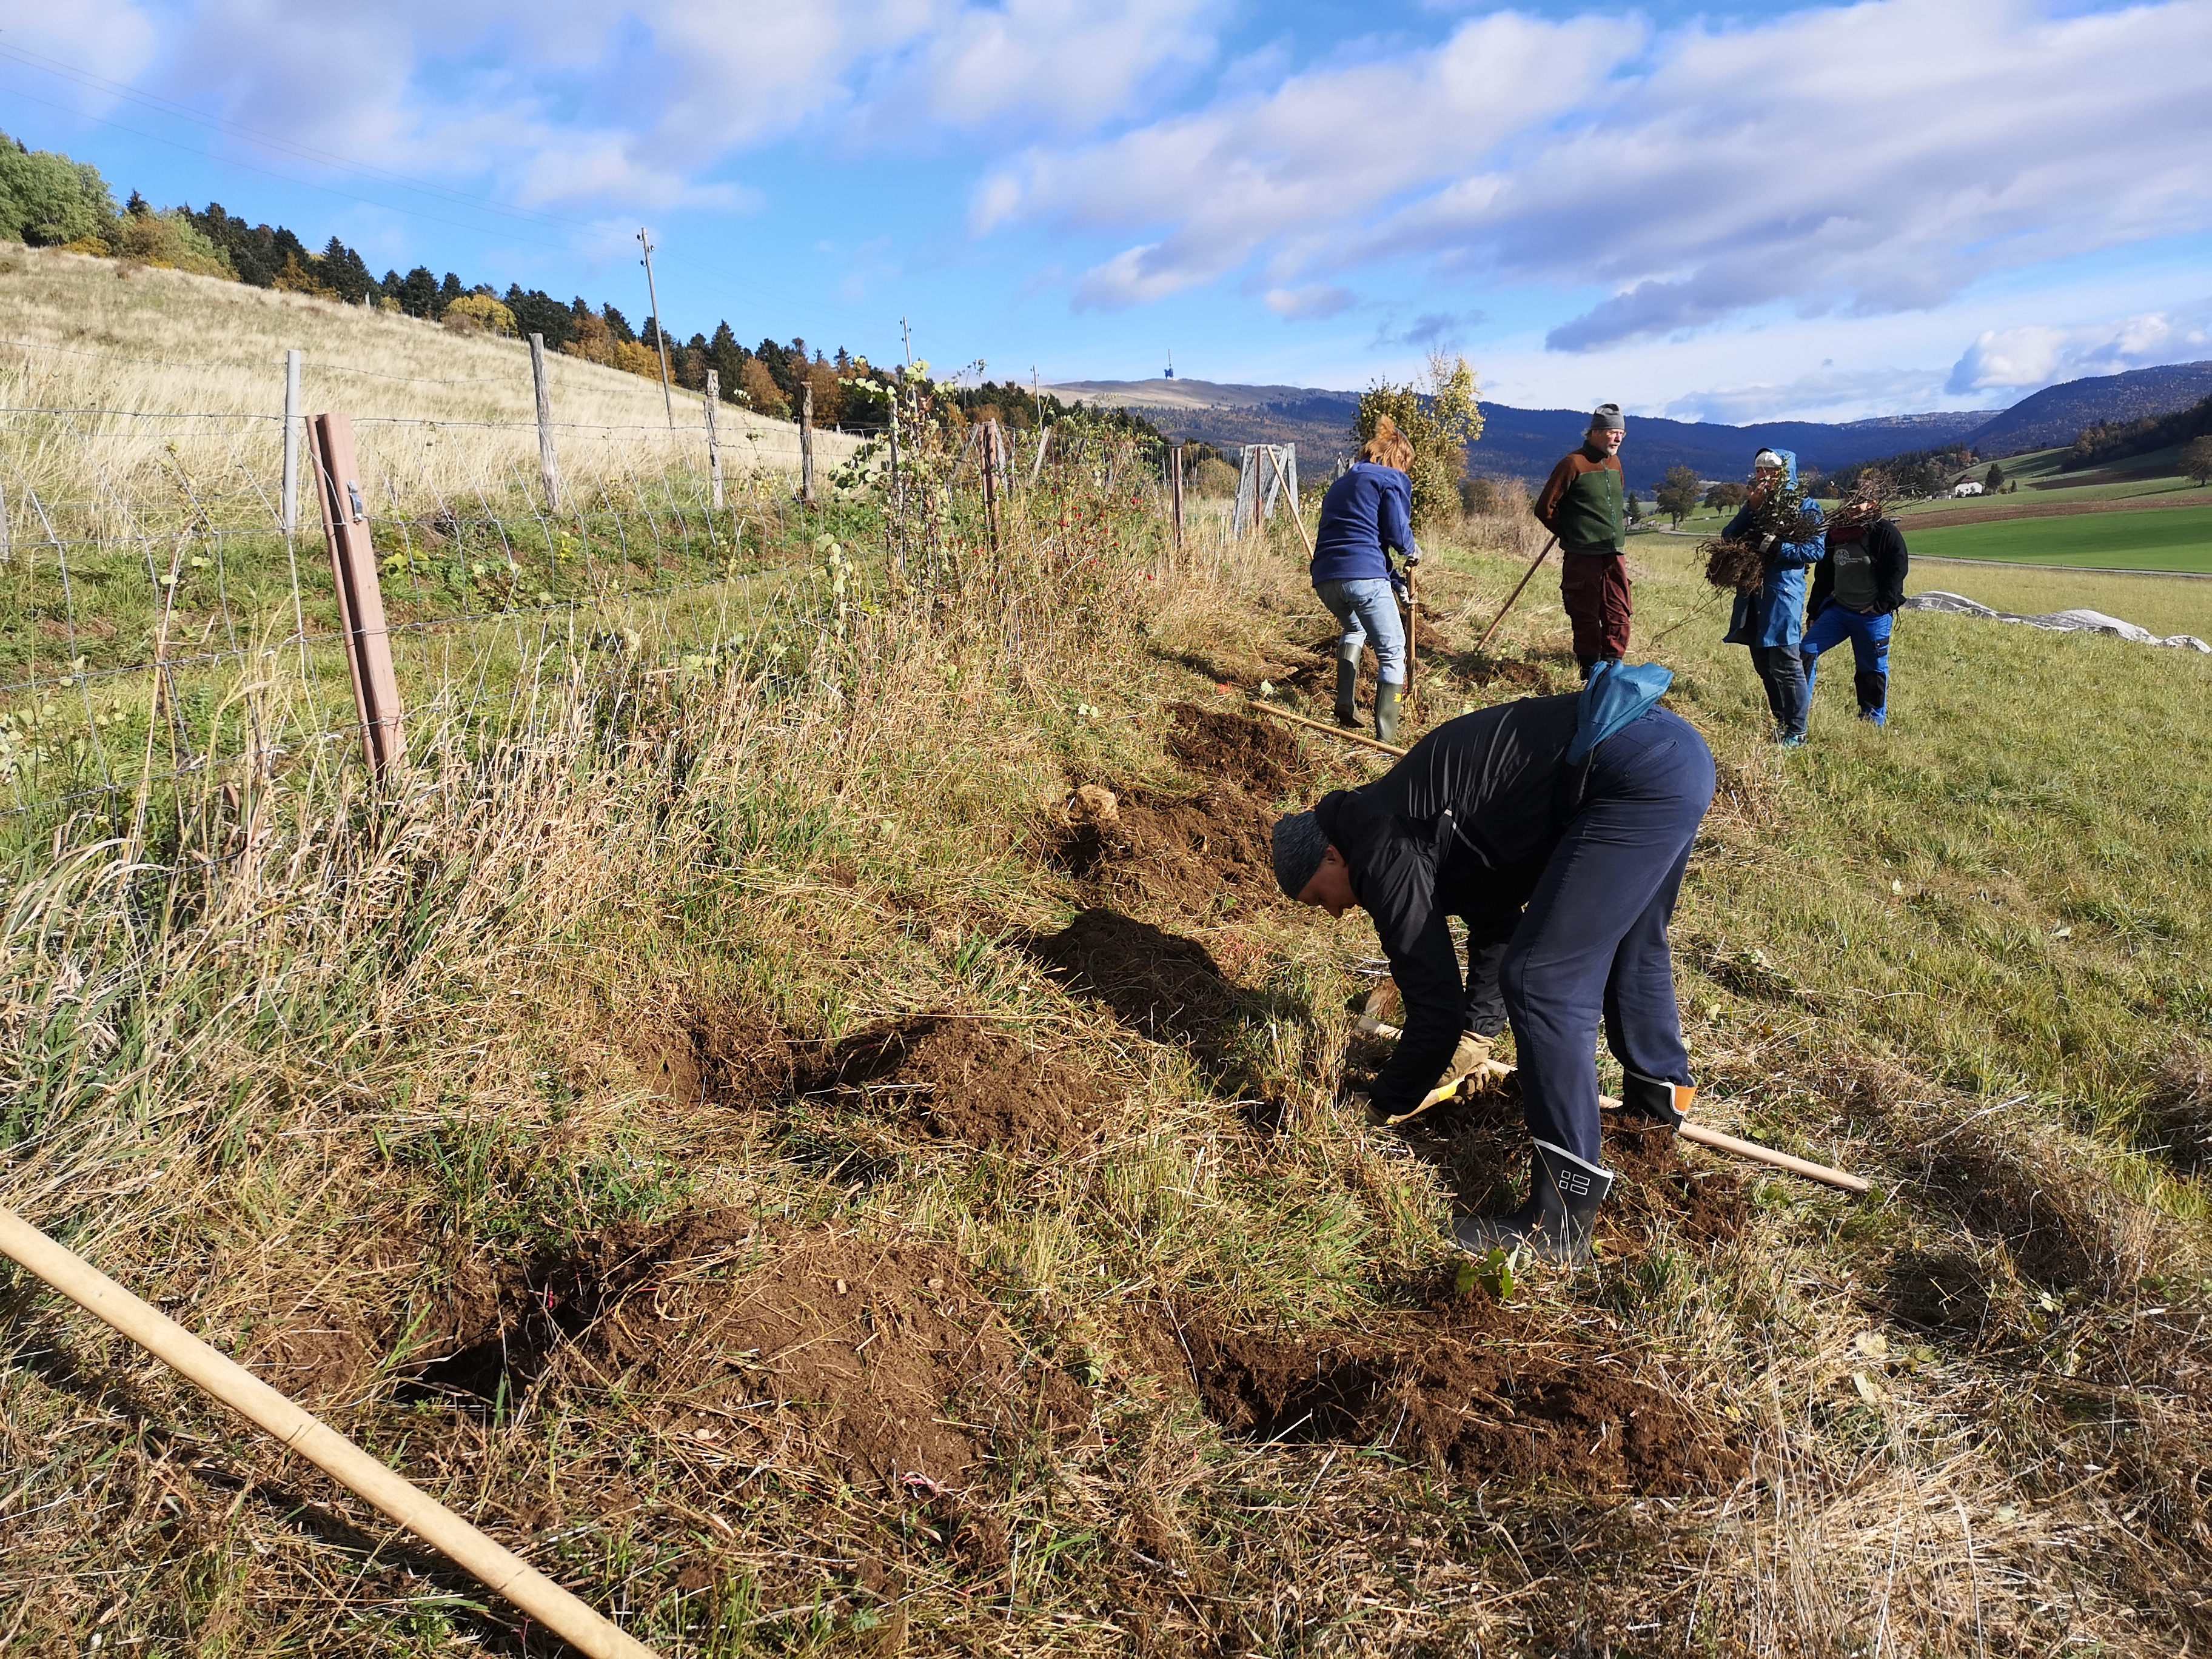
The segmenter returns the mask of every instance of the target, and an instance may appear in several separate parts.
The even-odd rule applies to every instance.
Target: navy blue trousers
[[[1686,1085],[1692,1083],[1672,979],[1668,926],[1695,835],[1715,791],[1715,767],[1709,749],[1693,727],[1670,712],[1656,708],[1602,744],[1594,758],[1583,801],[1544,869],[1504,953],[1500,978],[1516,1044],[1527,1122],[1532,1134],[1593,1164],[1601,1163],[1595,1042],[1601,1023],[1611,1053],[1627,1069],[1647,1078]]]

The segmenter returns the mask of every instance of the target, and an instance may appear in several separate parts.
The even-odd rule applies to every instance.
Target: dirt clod
[[[1227,1012],[1231,992],[1230,982],[1206,946],[1104,908],[1085,909],[1058,933],[1031,939],[1024,948],[1070,992],[1103,1002],[1122,1023],[1151,1036],[1197,1038],[1209,1034]]]
[[[1055,1152],[1069,1151],[1095,1135],[1104,1105],[1099,1081],[1091,1073],[1054,1056],[1036,1054],[1015,1036],[963,1018],[937,1016],[908,1020],[855,1036],[834,1049],[817,1072],[801,1079],[801,1093],[865,1103],[879,1103],[919,1125],[930,1136],[972,1146]]]
[[[1166,744],[1174,759],[1195,774],[1228,782],[1256,795],[1272,796],[1298,783],[1303,775],[1297,739],[1283,726],[1186,702],[1170,704],[1168,711],[1175,725]]]
[[[1264,902],[1277,897],[1270,854],[1273,814],[1233,784],[1215,783],[1188,799],[1139,789],[1121,795],[1113,817],[1074,817],[1054,854],[1055,862],[1082,880],[1184,912],[1204,914],[1218,907],[1225,898]]]

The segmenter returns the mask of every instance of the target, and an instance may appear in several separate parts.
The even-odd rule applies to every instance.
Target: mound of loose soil
[[[1218,1331],[1195,1322],[1182,1329],[1201,1401],[1217,1422],[1255,1439],[1364,1444],[1381,1439],[1426,1451],[1472,1479],[1547,1480],[1590,1492],[1679,1493],[1730,1486],[1745,1468],[1741,1451],[1702,1430],[1676,1401],[1629,1376],[1617,1363],[1594,1357],[1576,1359],[1455,1330],[1449,1316],[1419,1316],[1391,1336],[1361,1333],[1285,1339]]]
[[[1262,796],[1272,796],[1298,783],[1304,773],[1297,739],[1282,726],[1184,702],[1168,706],[1175,728],[1166,742],[1170,754],[1188,770]]]
[[[1729,1242],[1738,1237],[1750,1215],[1747,1183],[1736,1168],[1687,1161],[1681,1141],[1669,1130],[1627,1128],[1608,1121],[1603,1138],[1603,1156],[1620,1178],[1607,1206],[1611,1229],[1641,1227],[1648,1232],[1653,1222],[1663,1218],[1679,1234],[1695,1243],[1707,1245]]]
[[[1464,672],[1476,684],[1485,686],[1500,684],[1542,694],[1551,690],[1551,679],[1543,669],[1534,663],[1515,659],[1493,659],[1486,656],[1475,658],[1465,665]]]
[[[756,1013],[718,1003],[702,1006],[680,1007],[632,1017],[625,1024],[619,1042],[651,1091],[674,1104],[741,1104],[774,1099],[788,1091],[796,1059],[788,1037]]]
[[[1271,840],[1275,814],[1234,784],[1217,782],[1187,799],[1140,789],[1122,793],[1113,817],[1079,817],[1068,827],[1054,854],[1055,862],[1079,878],[1182,911],[1201,914],[1217,908],[1226,895],[1247,902],[1275,900],[1278,896],[1272,872]]]
[[[817,1070],[801,1079],[801,1093],[887,1103],[896,1114],[912,1118],[928,1135],[978,1148],[1001,1147],[1026,1152],[1066,1152],[1094,1137],[1105,1104],[1097,1078],[1089,1071],[1054,1056],[1036,1054],[1015,1037],[964,1018],[940,1016],[907,1020],[854,1037],[834,1049]]]
[[[631,1397],[659,1402],[653,1431],[660,1444],[696,1449],[702,1464],[744,1466],[809,1455],[883,1483],[911,1475],[936,1485],[957,1486],[980,1462],[997,1424],[1007,1421],[1017,1381],[1016,1349],[1000,1316],[945,1246],[879,1243],[822,1228],[775,1242],[758,1236],[748,1217],[703,1214],[661,1227],[617,1230],[573,1256],[535,1267],[504,1288],[504,1322],[415,1380],[411,1390],[495,1400],[504,1380],[511,1400],[543,1378],[557,1390],[601,1389],[621,1381]]]
[[[1228,1009],[1232,986],[1205,946],[1105,908],[1086,908],[1058,933],[1031,938],[1023,948],[1071,993],[1102,1001],[1126,1026],[1158,1037],[1202,1038],[1216,1027]]]

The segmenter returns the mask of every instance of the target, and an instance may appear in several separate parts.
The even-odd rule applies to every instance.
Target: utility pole
[[[911,367],[913,361],[910,331],[907,319],[902,317],[900,321],[905,355],[908,366]]]
[[[648,295],[659,353],[664,390],[664,400],[669,427],[673,429],[672,404],[665,321],[659,310],[650,259],[653,246],[645,228],[641,227],[636,236],[643,250],[643,263],[648,280]]]

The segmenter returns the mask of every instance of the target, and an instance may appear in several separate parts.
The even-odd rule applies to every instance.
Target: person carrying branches
[[[1509,1216],[1460,1222],[1454,1241],[1470,1251],[1526,1246],[1554,1261],[1587,1260],[1593,1221],[1614,1179],[1601,1164],[1595,1043],[1600,1027],[1625,1073],[1623,1102],[1629,1117],[1678,1128],[1692,1086],[1674,994],[1668,929],[1691,848],[1715,790],[1715,762],[1698,732],[1657,702],[1673,678],[1665,668],[1601,661],[1581,693],[1520,700],[1455,718],[1423,738],[1382,778],[1279,819],[1273,833],[1273,871],[1285,896],[1338,915],[1358,907],[1371,917],[1406,1007],[1401,1036],[1371,1089],[1371,1106],[1390,1121],[1403,1121],[1435,1092],[1440,1075],[1456,1082],[1488,1059],[1492,1036],[1510,1018],[1532,1151],[1528,1199]],[[1449,923],[1456,915],[1467,924],[1468,971],[1463,982]]]
[[[1535,518],[1559,541],[1562,554],[1562,603],[1571,623],[1574,653],[1586,681],[1598,661],[1621,659],[1630,642],[1633,598],[1625,566],[1626,514],[1623,475],[1619,453],[1625,438],[1625,422],[1618,404],[1607,402],[1595,408],[1583,444],[1557,464],[1532,507]]]
[[[1397,595],[1407,588],[1405,577],[1390,562],[1393,549],[1402,557],[1407,571],[1418,566],[1421,556],[1411,528],[1413,443],[1389,416],[1382,416],[1356,462],[1329,486],[1321,506],[1309,574],[1316,595],[1340,626],[1336,668],[1334,719],[1347,729],[1358,726],[1355,688],[1363,648],[1371,641],[1378,665],[1374,734],[1383,743],[1396,743],[1401,698],[1407,677],[1406,635],[1398,614]]]
[[[1753,459],[1753,477],[1747,500],[1717,542],[1706,544],[1708,581],[1737,590],[1730,624],[1723,642],[1747,645],[1767,696],[1778,746],[1795,748],[1805,743],[1810,692],[1799,648],[1804,632],[1806,571],[1825,555],[1824,520],[1818,504],[1801,495],[1794,452],[1761,449]]]
[[[1810,602],[1811,619],[1801,645],[1807,702],[1814,696],[1817,658],[1848,638],[1852,646],[1859,718],[1878,726],[1886,726],[1889,649],[1896,611],[1903,605],[1910,556],[1901,530],[1885,513],[1885,480],[1869,471],[1862,475],[1825,533],[1826,551],[1814,570]]]

